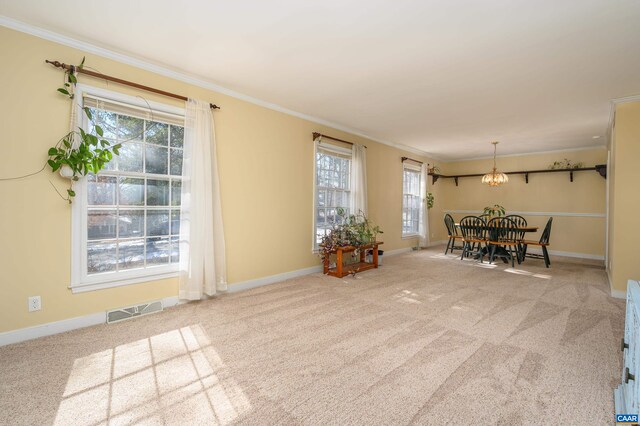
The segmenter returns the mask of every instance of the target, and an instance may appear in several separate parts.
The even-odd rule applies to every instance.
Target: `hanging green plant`
[[[433,193],[429,192],[427,192],[426,197],[427,208],[429,209],[433,208],[434,204],[434,197]]]
[[[47,162],[53,172],[58,171],[62,176],[71,180],[70,186],[67,190],[67,201],[71,203],[76,194],[73,188],[73,183],[89,173],[97,174],[113,158],[113,154],[118,155],[122,144],[114,144],[103,138],[103,129],[98,125],[92,122],[92,114],[90,108],[84,106],[82,110],[92,124],[89,133],[80,127],[68,133],[54,146],[48,149],[49,158]],[[65,71],[64,85],[56,90],[74,102],[74,90],[77,83],[76,72],[84,67],[85,57],[80,64]]]

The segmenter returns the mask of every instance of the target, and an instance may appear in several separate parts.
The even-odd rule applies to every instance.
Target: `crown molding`
[[[610,110],[607,129],[607,145],[608,145],[612,135],[615,118],[615,109],[617,105],[625,103],[634,102],[640,102],[640,95],[632,95],[625,97],[612,99],[610,102]]]
[[[224,87],[210,81],[133,56],[102,47],[20,21],[8,17],[0,14],[0,25],[24,33],[99,56],[148,71],[241,100],[269,109],[341,131],[408,152],[438,160],[435,156],[420,149],[370,136],[357,129],[334,122],[288,109],[279,105],[243,94]]]
[[[513,154],[497,155],[496,158],[501,158],[516,157],[538,155],[550,154],[564,152],[571,152],[593,150],[602,149],[606,149],[606,144],[599,144],[601,145],[588,146],[572,148],[561,149],[555,150],[539,151]],[[460,159],[449,160],[444,163],[451,163],[467,161],[482,160],[489,159],[493,159],[493,155],[489,155],[491,156],[472,157]]]
[[[640,94],[636,95],[633,95],[625,97],[612,99],[612,101],[611,101],[614,105],[617,104],[632,102],[640,102]]]
[[[607,145],[607,147],[610,147],[611,143],[612,133],[613,135],[613,129],[615,118],[615,113],[616,103],[613,101],[611,101],[610,104],[609,116],[608,121],[606,133]]]

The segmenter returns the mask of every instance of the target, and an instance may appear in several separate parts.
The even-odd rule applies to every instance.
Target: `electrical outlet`
[[[28,298],[28,308],[29,312],[37,311],[41,310],[41,297],[39,296],[33,296]]]

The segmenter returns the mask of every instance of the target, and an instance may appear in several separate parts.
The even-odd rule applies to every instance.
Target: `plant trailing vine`
[[[76,194],[73,188],[73,183],[89,173],[97,174],[113,158],[113,154],[118,155],[122,144],[114,144],[103,138],[104,131],[99,125],[92,122],[92,114],[89,107],[83,107],[82,110],[92,124],[92,129],[88,132],[80,127],[76,130],[72,130],[59,140],[57,144],[48,150],[49,158],[47,162],[53,172],[59,171],[62,176],[70,179],[70,186],[67,190],[67,201],[71,203]],[[74,90],[77,83],[76,73],[84,67],[85,57],[78,66],[70,66],[70,70],[65,70],[64,85],[56,90],[74,102]]]
[[[428,210],[433,208],[435,199],[433,193],[429,192],[427,192],[426,197],[426,202]]]

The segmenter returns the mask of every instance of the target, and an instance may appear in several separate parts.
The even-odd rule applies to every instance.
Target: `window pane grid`
[[[316,157],[316,210],[315,214],[316,232],[316,244],[320,242],[323,236],[332,228],[334,224],[340,223],[342,219],[337,213],[338,208],[344,209],[346,215],[351,214],[350,209],[350,178],[351,158],[345,155],[342,155],[331,152],[318,149]]]
[[[180,126],[118,114],[92,108],[94,123],[103,127],[105,138],[122,144],[121,154],[96,176],[90,175],[88,179],[87,240],[87,274],[149,268],[160,265],[168,265],[179,261],[180,200],[184,129]]]
[[[420,212],[422,202],[421,201],[421,189],[420,187],[421,173],[416,170],[405,168],[403,170],[403,199],[402,222],[402,232],[404,236],[418,234],[419,230]]]

